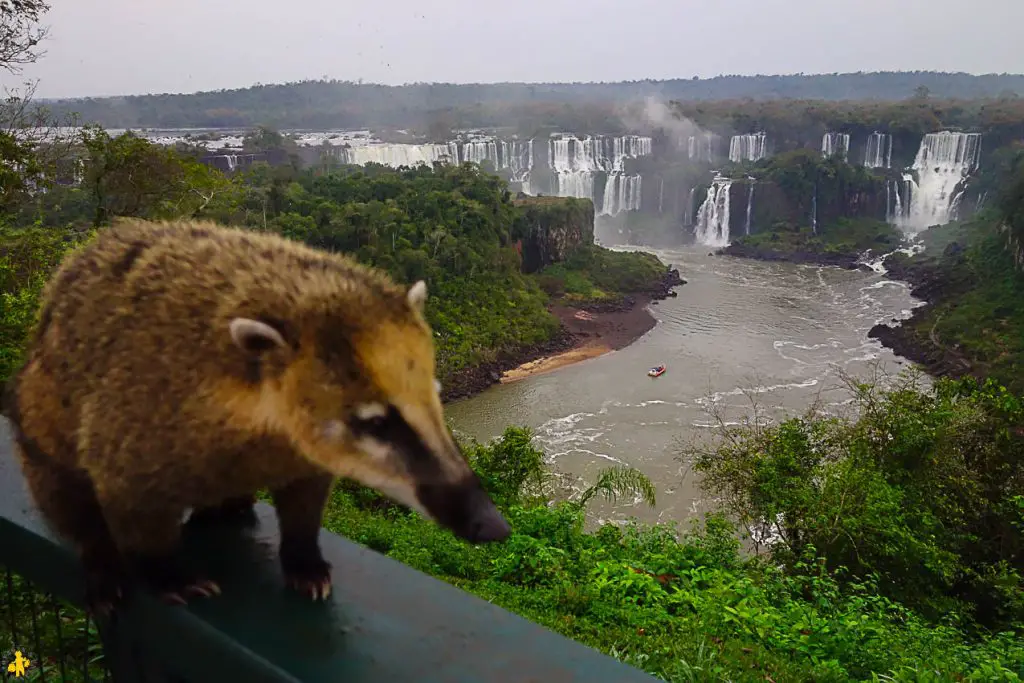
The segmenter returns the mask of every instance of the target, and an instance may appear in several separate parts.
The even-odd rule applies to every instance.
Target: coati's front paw
[[[85,593],[86,611],[98,617],[106,617],[110,615],[121,601],[124,595],[125,589],[129,582],[129,578],[124,568],[114,561],[92,560],[83,558],[83,567],[85,575]]]
[[[218,584],[211,580],[199,576],[187,570],[177,561],[170,557],[146,557],[137,559],[136,564],[139,577],[142,582],[168,604],[181,605],[187,604],[187,597],[209,597],[220,594],[221,590]]]
[[[286,583],[293,589],[315,601],[328,599],[331,591],[331,565],[324,560],[318,549],[299,552],[282,549],[281,556],[282,569]]]

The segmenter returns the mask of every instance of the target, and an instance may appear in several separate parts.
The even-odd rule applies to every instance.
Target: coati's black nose
[[[511,528],[481,485],[479,479],[473,474],[454,484],[424,484],[417,487],[417,497],[433,518],[440,524],[448,528],[458,536],[471,543],[486,543],[504,540],[511,534]]]
[[[511,529],[508,523],[493,504],[489,503],[489,509],[482,510],[471,524],[465,539],[472,543],[487,543],[505,540],[511,534]]]

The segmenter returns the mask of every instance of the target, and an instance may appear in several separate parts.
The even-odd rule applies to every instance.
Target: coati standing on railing
[[[511,532],[458,448],[445,424],[435,373],[433,336],[423,316],[426,286],[421,280],[406,290],[380,273],[342,256],[319,251],[277,236],[195,222],[158,224],[124,220],[66,259],[46,287],[25,364],[11,383],[8,411],[14,424],[18,453],[33,497],[50,524],[78,547],[87,576],[88,599],[94,611],[110,611],[131,572],[169,601],[184,602],[185,596],[218,594],[219,586],[201,573],[185,567],[178,555],[183,512],[190,508],[197,519],[251,512],[255,491],[267,487],[273,494],[281,531],[280,559],[287,582],[317,599],[328,595],[331,575],[317,543],[323,508],[335,477],[347,477],[376,489],[475,543],[502,540]]]

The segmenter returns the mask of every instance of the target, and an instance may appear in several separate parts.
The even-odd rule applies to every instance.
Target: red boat
[[[667,367],[663,364],[654,367],[649,370],[648,376],[654,378],[661,376],[666,371]]]

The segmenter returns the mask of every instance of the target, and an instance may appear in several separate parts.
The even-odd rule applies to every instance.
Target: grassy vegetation
[[[826,263],[854,263],[868,248],[877,254],[897,248],[901,244],[902,236],[898,229],[884,222],[867,219],[848,219],[844,218],[816,233],[809,227],[799,227],[787,224],[776,224],[772,229],[738,237],[722,252],[732,255],[773,260],[813,261],[819,260]]]
[[[573,252],[564,262],[547,266],[538,275],[538,280],[545,291],[573,303],[618,300],[626,293],[654,291],[665,275],[665,265],[654,255],[643,252],[616,252],[592,245],[587,245]]]
[[[928,391],[907,382],[886,393],[859,384],[851,387],[857,418],[847,420],[812,413],[769,428],[729,428],[706,450],[687,454],[706,475],[707,494],[721,496],[722,510],[682,531],[674,525],[607,524],[588,530],[584,520],[586,501],[596,495],[654,496],[648,482],[630,470],[607,470],[583,497],[553,503],[554,481],[526,429],[510,428],[492,445],[467,444],[467,457],[514,528],[507,542],[473,548],[441,528],[357,485],[337,484],[325,514],[324,527],[669,681],[1020,681],[1024,673],[1023,605],[1020,568],[1024,555],[1024,442],[1008,429],[1024,418],[1024,402],[997,386],[944,380]],[[740,553],[739,528],[729,518],[745,525],[776,518],[779,538],[762,556]]]
[[[991,377],[1016,391],[1024,390],[1024,376],[1020,373],[1024,363],[1024,275],[1017,267],[1012,252],[1007,249],[1007,234],[1001,230],[999,216],[991,211],[970,221],[932,228],[921,234],[924,251],[911,257],[901,254],[894,255],[885,263],[896,276],[906,279],[920,287],[920,293],[931,305],[917,309],[911,319],[903,322],[897,331],[902,341],[926,353],[940,352],[963,361],[962,369],[968,369],[978,376]]]

